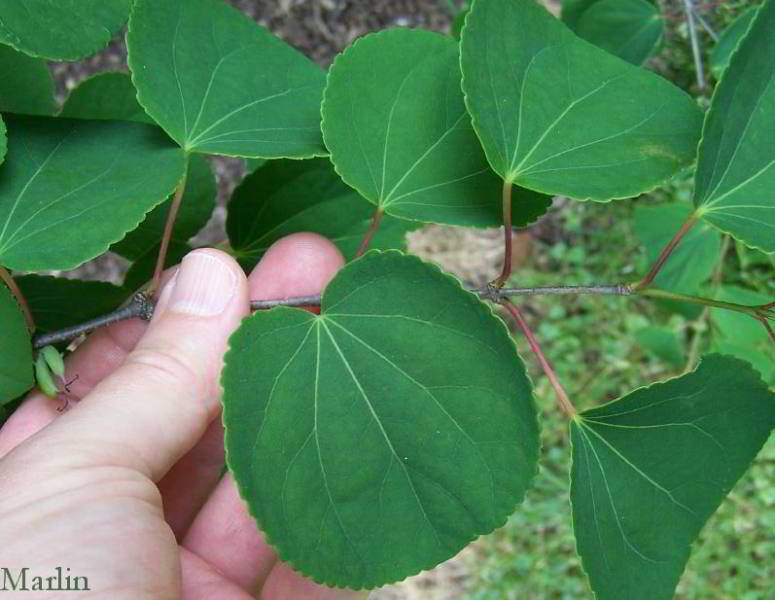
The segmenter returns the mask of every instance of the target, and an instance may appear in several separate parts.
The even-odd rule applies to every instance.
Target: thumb
[[[152,321],[144,335],[121,367],[95,387],[77,406],[41,433],[44,437],[67,438],[52,441],[77,441],[76,466],[119,466],[134,469],[157,481],[182,456],[195,445],[217,413],[220,392],[218,381],[228,337],[249,311],[247,280],[237,263],[227,255],[215,250],[196,250],[185,257],[176,273],[163,289]]]

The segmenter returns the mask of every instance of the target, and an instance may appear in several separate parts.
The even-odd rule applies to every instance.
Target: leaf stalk
[[[0,279],[6,284],[10,291],[17,301],[22,311],[29,331],[33,333],[36,328],[35,322],[27,301],[17,284],[8,270],[4,267],[0,266]]]

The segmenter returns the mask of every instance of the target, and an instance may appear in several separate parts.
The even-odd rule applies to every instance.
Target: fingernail
[[[179,270],[175,277],[174,285],[169,300],[169,310],[183,314],[204,317],[220,315],[228,305],[235,294],[238,282],[236,274],[221,260],[206,252],[196,251],[187,255],[183,260]]]

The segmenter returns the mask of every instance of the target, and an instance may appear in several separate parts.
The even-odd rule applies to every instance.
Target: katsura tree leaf
[[[775,351],[766,330],[759,322],[744,314],[713,307],[710,312],[712,337],[712,346],[716,351],[733,355],[749,362],[759,371],[767,382],[775,384]],[[722,301],[748,305],[763,305],[772,301],[772,297],[738,286],[722,286],[715,298]]]
[[[500,526],[523,496],[535,472],[538,450],[536,411],[524,366],[504,325],[487,306],[436,267],[400,253],[372,251],[341,269],[324,292],[320,317],[298,309],[282,308],[257,312],[232,336],[222,379],[227,460],[242,495],[270,543],[276,547],[281,558],[318,582],[355,588],[370,588],[401,579],[453,556],[471,540]]]
[[[714,76],[718,81],[728,65],[732,54],[747,31],[755,17],[758,7],[754,6],[746,10],[735,19],[720,36],[710,55],[710,67]]]
[[[284,157],[299,158],[326,155],[320,132],[320,105],[326,73],[308,59],[242,14],[220,0],[137,0],[130,21],[127,42],[129,53],[128,60],[140,103],[153,118],[187,151],[235,156],[274,158]]]
[[[108,246],[136,227],[148,211],[161,202],[177,184],[185,167],[184,154],[156,128],[140,123],[94,121],[12,116],[6,115],[11,144],[17,144],[21,151],[10,153],[0,175],[0,264],[18,270],[70,269],[104,252]]]
[[[775,397],[750,365],[735,358],[713,354],[704,358],[695,372],[638,390],[610,404],[581,413],[571,425],[573,464],[571,476],[571,496],[577,547],[598,600],[670,600],[689,556],[690,548],[705,523],[755,458],[775,424]]]
[[[96,75],[82,82],[70,93],[63,106],[60,114],[65,117],[89,119],[124,120],[154,123],[137,101],[136,91],[128,74],[117,72],[109,72]]]
[[[214,175],[206,158],[198,155],[190,155],[186,186],[180,207],[172,232],[172,240],[183,243],[198,233],[208,222],[214,211],[217,188]],[[150,250],[158,247],[159,240],[162,238],[167,217],[172,200],[172,196],[150,212],[142,223],[122,240],[111,246],[111,250],[131,260],[138,259]]]
[[[229,204],[226,228],[230,244],[241,264],[249,268],[259,260],[268,247],[286,235],[297,232],[315,232],[328,238],[338,246],[347,260],[353,259],[373,218],[373,207],[351,188],[342,182],[327,157],[304,161],[282,160],[273,161],[244,179],[235,191]],[[404,249],[406,232],[420,227],[418,223],[385,216],[369,246],[373,249]]]
[[[714,228],[702,222],[696,222],[672,253],[655,279],[655,285],[661,288],[685,294],[693,295],[698,293],[700,285],[710,277],[719,258],[721,246],[721,234]],[[655,205],[638,205],[635,210],[633,226],[634,232],[646,251],[646,260],[648,264],[653,264],[663,249],[692,213],[690,205],[680,202]]]
[[[267,163],[267,159],[246,159],[245,161],[246,171],[249,173],[253,173],[258,169],[262,167]]]
[[[77,60],[95,53],[105,47],[126,21],[132,5],[132,0],[14,0],[3,2],[0,6],[0,43],[8,44],[29,55],[54,60]]]
[[[775,163],[775,60],[775,1],[769,0],[758,9],[758,15],[741,41],[715,91],[705,122],[696,171],[694,202],[700,217],[749,246],[768,252],[775,252]]]
[[[636,331],[635,336],[639,344],[649,353],[673,367],[677,368],[681,367],[685,364],[686,359],[683,347],[675,332],[665,327],[649,326]]]
[[[489,167],[471,126],[460,89],[458,46],[450,37],[426,31],[399,28],[372,34],[360,39],[336,59],[330,70],[323,105],[323,135],[337,171],[347,183],[389,215],[418,221],[470,226],[496,226],[502,222],[502,183]],[[524,220],[523,213],[539,216],[549,207],[549,199],[529,191],[516,189],[513,203],[516,223]]]
[[[121,287],[103,281],[86,281],[36,275],[25,275],[14,278],[27,301],[39,332],[47,332],[69,327],[112,311],[121,305],[129,295],[129,291]]]
[[[128,290],[138,290],[143,286],[150,281],[153,276],[160,249],[159,243],[157,244],[142,255],[135,259],[125,275],[122,286]],[[179,264],[185,255],[194,250],[189,244],[180,242],[175,240],[171,240],[165,259],[165,268]]]
[[[639,65],[651,56],[659,46],[663,37],[664,23],[658,7],[647,0],[599,0],[583,13],[573,29],[580,37],[635,65]]]
[[[48,115],[53,114],[55,110],[54,89],[53,80],[45,61],[21,53],[8,46],[0,45],[0,112],[8,112],[25,114]]]
[[[33,360],[31,340],[23,314],[14,297],[6,285],[0,281],[0,349],[0,407],[24,393],[34,385],[33,372]]]
[[[491,166],[507,181],[546,193],[601,201],[634,196],[658,186],[694,160],[702,116],[694,100],[662,77],[632,65],[579,38],[533,0],[476,0],[466,22],[461,39],[461,62],[466,103]]]

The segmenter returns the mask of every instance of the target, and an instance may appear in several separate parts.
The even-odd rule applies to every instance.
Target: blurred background
[[[735,354],[752,361],[771,385],[775,382],[775,356],[762,327],[744,315],[630,299],[582,296],[531,298],[521,302],[524,312],[579,410],[607,402],[650,381],[672,377],[694,367],[700,354],[713,349]],[[551,389],[521,339],[517,340],[531,371],[543,417],[543,461],[535,486],[505,526],[432,571],[372,593],[375,600],[429,599],[509,600],[592,599],[575,551],[568,494],[569,446],[565,419],[556,407]],[[529,229],[515,232],[513,285],[531,286],[630,282],[646,271],[654,255],[679,227],[690,210],[691,174],[686,173],[659,190],[636,199],[605,204],[576,202],[556,197],[552,211]],[[709,523],[693,553],[676,597],[680,599],[765,600],[775,598],[775,444],[772,440]],[[371,31],[396,26],[419,27],[447,33],[466,3],[460,0],[230,0],[235,6],[325,67],[353,40]],[[775,295],[773,258],[739,245],[706,226],[698,225],[668,266],[660,285],[686,293],[698,293],[750,304],[769,302]],[[498,275],[503,253],[500,231],[428,226],[409,235],[408,250],[437,263],[470,284],[482,285]],[[661,0],[657,3],[666,23],[662,43],[645,64],[707,104],[715,81],[709,68],[705,87],[700,89],[690,43],[684,0]],[[696,35],[704,65],[711,65],[715,38],[758,0],[694,1],[696,14],[708,28],[700,27]],[[126,52],[121,35],[105,51],[82,62],[52,65],[60,102],[81,80],[100,70],[126,70]],[[219,183],[219,208],[205,231],[194,240],[196,246],[223,241],[224,205],[245,171],[241,159],[213,159]],[[128,263],[111,253],[65,275],[120,282]],[[559,0],[545,0],[550,10],[559,13]]]

